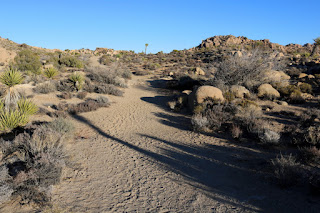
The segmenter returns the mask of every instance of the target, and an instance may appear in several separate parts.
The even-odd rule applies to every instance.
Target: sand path
[[[69,172],[60,185],[54,187],[53,194],[53,202],[70,212],[247,212],[265,211],[274,212],[301,211],[316,209],[315,204],[310,202],[304,197],[286,190],[282,190],[271,184],[263,178],[263,174],[258,172],[263,164],[259,164],[259,155],[266,154],[253,149],[238,145],[231,144],[220,138],[198,134],[190,131],[189,117],[167,111],[165,104],[168,98],[150,85],[150,80],[146,77],[134,77],[123,98],[112,97],[114,103],[108,108],[104,108],[74,117],[74,121],[77,128],[77,140],[66,148],[76,162],[81,163],[81,169]]]

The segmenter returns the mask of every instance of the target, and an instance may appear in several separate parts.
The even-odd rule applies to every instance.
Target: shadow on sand
[[[93,124],[87,119],[80,115],[72,115],[75,119],[85,124],[96,131],[105,138],[109,139],[146,156],[148,160],[155,162],[161,168],[165,170],[170,171],[183,177],[182,182],[191,186],[205,194],[209,197],[224,204],[239,207],[245,211],[256,212],[316,212],[319,205],[305,204],[306,199],[300,197],[300,201],[292,199],[297,197],[296,195],[290,196],[290,193],[266,182],[263,177],[264,173],[260,172],[261,168],[265,165],[265,159],[262,158],[260,153],[245,148],[228,146],[227,147],[210,144],[199,145],[190,143],[185,143],[177,141],[169,141],[148,135],[139,135],[159,143],[159,147],[155,147],[156,152],[150,151],[110,135],[106,133],[101,129]],[[178,181],[173,174],[172,180],[181,182],[181,177]],[[254,209],[247,206],[247,203],[255,207]],[[232,209],[227,210],[232,212]]]

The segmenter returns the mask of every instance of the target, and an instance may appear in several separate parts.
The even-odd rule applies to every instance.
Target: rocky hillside
[[[198,46],[191,49],[198,49],[205,48],[209,49],[216,48],[223,48],[246,49],[250,49],[259,47],[272,50],[281,52],[285,54],[298,53],[307,53],[311,54],[314,48],[313,44],[308,43],[302,46],[303,45],[295,44],[289,44],[285,46],[276,43],[272,43],[269,39],[257,40],[252,40],[242,36],[237,37],[230,35],[226,35],[228,36],[216,36],[208,38],[202,41],[202,43]]]

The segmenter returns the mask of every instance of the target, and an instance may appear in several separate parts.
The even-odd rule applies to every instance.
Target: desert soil
[[[79,168],[73,169],[67,169],[62,183],[53,188],[53,203],[69,212],[262,212],[315,212],[319,207],[319,203],[304,194],[280,188],[269,181],[261,171],[262,167],[267,166],[262,159],[270,154],[266,151],[250,148],[243,145],[229,142],[223,138],[200,134],[191,131],[189,117],[169,111],[165,105],[169,98],[157,88],[162,82],[144,77],[135,76],[126,90],[124,97],[112,97],[113,104],[107,108],[102,108],[97,111],[81,114],[72,118],[76,128],[76,141],[66,147],[71,156],[73,161],[79,163]]]

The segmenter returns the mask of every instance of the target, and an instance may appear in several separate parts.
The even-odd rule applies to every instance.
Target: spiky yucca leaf
[[[23,77],[21,72],[20,72],[16,69],[12,68],[8,68],[0,77],[0,82],[6,85],[6,86],[10,88],[14,86],[22,83],[23,81]]]
[[[20,99],[17,103],[18,107],[18,109],[21,113],[22,114],[27,115],[25,116],[30,116],[35,114],[36,112],[37,114],[38,108],[31,100],[26,99],[22,98],[24,99]]]
[[[81,90],[82,87],[84,82],[84,78],[83,75],[82,75],[79,73],[76,72],[72,73],[69,77],[69,79],[73,82],[75,87],[76,87],[77,90]]]
[[[51,68],[47,68],[44,72],[44,74],[47,78],[52,79],[57,75],[59,74],[58,70],[52,67]]]
[[[24,125],[28,122],[28,120],[27,116],[23,114],[18,110],[1,110],[0,113],[0,130],[3,131],[9,131],[19,126]]]

